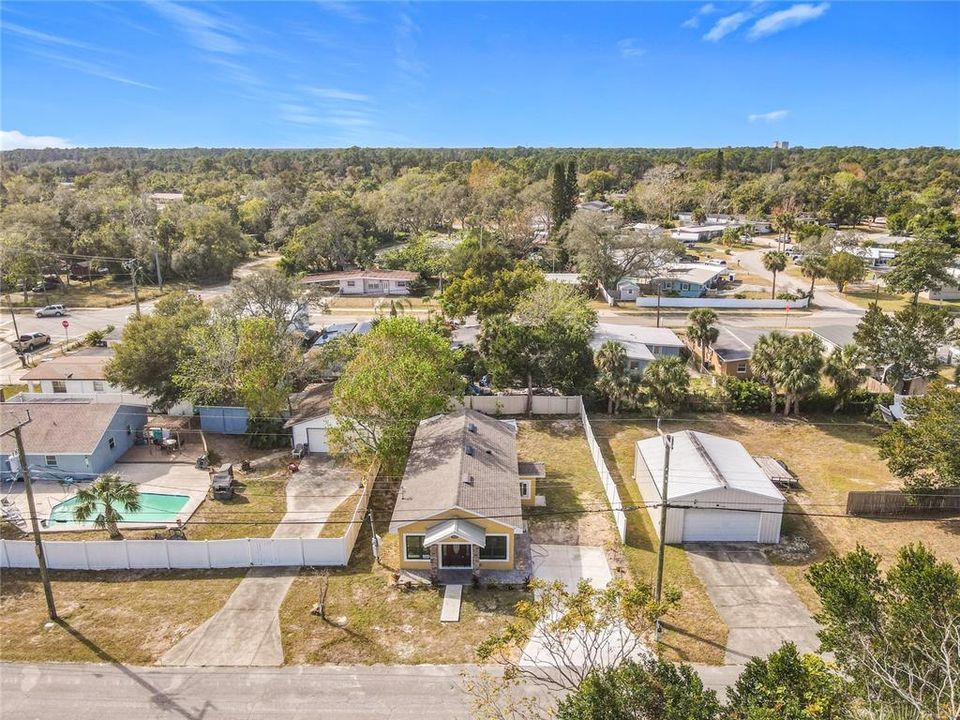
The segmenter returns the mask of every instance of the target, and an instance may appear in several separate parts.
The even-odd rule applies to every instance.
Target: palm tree
[[[606,396],[608,400],[608,414],[613,413],[618,399],[622,399],[623,391],[620,386],[626,374],[626,352],[624,347],[621,343],[609,340],[604,342],[595,354],[595,365],[598,371],[597,387],[601,394]]]
[[[861,348],[853,343],[836,348],[827,359],[824,369],[824,373],[833,383],[837,402],[833,411],[835,413],[842,409],[854,391],[869,376],[869,371],[864,364],[864,354]]]
[[[786,396],[784,416],[788,416],[792,409],[795,414],[799,415],[801,398],[817,389],[820,384],[820,374],[823,367],[823,345],[819,337],[806,333],[788,338],[781,348],[779,378]]]
[[[392,318],[404,313],[407,310],[412,310],[412,305],[411,301],[405,298],[399,298],[385,297],[377,300],[374,306],[374,311],[379,315],[389,314]]]
[[[108,531],[111,539],[118,540],[124,539],[117,525],[122,519],[119,508],[131,513],[141,510],[140,494],[136,485],[122,481],[118,474],[103,474],[87,489],[79,489],[75,497],[77,502],[73,510],[74,519],[78,522],[85,522],[95,515],[93,522],[94,526]]]
[[[704,367],[706,346],[717,341],[719,334],[719,330],[715,324],[718,319],[716,312],[708,308],[697,308],[688,314],[687,336],[700,347],[700,361],[701,371]]]
[[[670,414],[674,408],[686,397],[689,391],[690,377],[687,372],[685,364],[681,358],[670,356],[663,356],[655,359],[646,367],[641,379],[643,391],[650,399],[657,415]]]
[[[776,413],[782,349],[787,340],[786,336],[776,331],[772,331],[768,334],[762,335],[754,345],[750,359],[750,365],[753,375],[768,386],[770,393],[770,411],[772,415]]]
[[[827,258],[819,254],[810,254],[803,257],[799,263],[803,275],[811,278],[809,296],[812,298],[814,294],[815,284],[816,280],[826,276],[826,268]]]
[[[773,285],[771,293],[771,299],[776,298],[776,279],[777,273],[784,270],[788,261],[787,255],[781,251],[771,251],[764,254],[762,259],[764,267],[773,274]]]

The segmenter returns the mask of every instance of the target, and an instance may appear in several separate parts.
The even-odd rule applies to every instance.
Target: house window
[[[108,446],[110,450],[114,450],[116,446],[115,438],[111,437],[108,440]]]
[[[66,385],[65,381],[61,380],[52,380],[53,393],[66,393],[67,391]]]
[[[396,281],[396,287],[400,288],[404,288],[407,287],[407,281]]]
[[[737,365],[736,372],[739,374],[745,374],[747,371],[747,364],[745,363],[740,363]]]
[[[105,383],[101,380],[94,380],[93,383],[94,392],[104,392],[105,388]]]
[[[508,539],[506,535],[488,535],[486,537],[486,546],[480,549],[480,560],[507,560],[508,544]]]
[[[682,291],[686,291],[690,289],[690,285],[687,283],[682,283],[681,285],[681,289]]]
[[[521,498],[525,499],[529,499],[530,495],[530,487],[528,481],[520,480],[520,488]]]
[[[352,280],[348,280],[345,284],[349,287],[355,287],[355,281]]]
[[[58,460],[56,455],[46,455],[45,458],[45,464],[48,466],[58,466]]]
[[[430,560],[430,555],[429,549],[424,547],[424,535],[404,535],[405,545],[405,558],[408,560]]]

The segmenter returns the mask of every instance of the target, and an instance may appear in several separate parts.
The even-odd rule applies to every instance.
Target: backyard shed
[[[337,420],[329,411],[330,404],[333,394],[334,383],[316,383],[307,386],[302,393],[290,400],[295,409],[295,413],[284,426],[291,429],[293,447],[302,446],[310,453],[328,453],[330,449],[327,437],[327,431],[336,424]]]
[[[673,440],[668,477],[668,505],[665,540],[669,545],[690,542],[744,542],[779,543],[784,497],[740,442],[714,435],[689,430],[670,434]],[[664,459],[664,439],[655,437],[636,442],[635,459],[635,476],[655,529],[659,533],[661,506],[661,488]]]

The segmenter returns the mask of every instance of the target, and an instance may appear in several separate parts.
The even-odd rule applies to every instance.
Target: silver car
[[[61,304],[52,304],[54,305],[49,305],[37,310],[34,315],[38,318],[47,317],[61,317],[66,314],[66,307]]]

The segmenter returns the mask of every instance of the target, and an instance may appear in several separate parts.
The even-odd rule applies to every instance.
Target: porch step
[[[443,622],[459,622],[461,603],[462,589],[463,585],[446,585],[444,595],[440,620]]]

